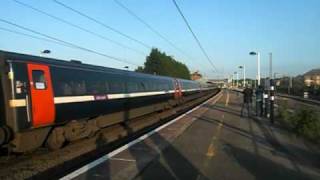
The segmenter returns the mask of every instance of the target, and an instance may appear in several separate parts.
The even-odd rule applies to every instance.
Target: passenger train
[[[148,109],[153,104],[158,104],[165,101],[179,99],[197,93],[209,91],[213,88],[205,87],[197,82],[193,81],[140,73],[86,64],[76,60],[67,61],[28,55],[9,52],[4,51],[0,51],[0,146],[10,146],[15,152],[23,152],[32,150],[46,144],[53,148],[60,148],[66,139],[71,141],[80,137],[86,137],[95,132],[100,128],[124,121],[159,109]],[[129,114],[125,112],[132,110]]]

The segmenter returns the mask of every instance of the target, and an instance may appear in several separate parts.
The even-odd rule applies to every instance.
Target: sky
[[[49,49],[52,53],[44,56],[67,60],[74,59],[87,63],[123,69],[127,65],[131,71],[139,65],[143,65],[145,58],[150,51],[150,47],[155,47],[187,65],[193,71],[198,70],[208,78],[217,78],[228,77],[236,71],[241,72],[238,65],[245,65],[247,77],[256,78],[257,66],[256,57],[248,55],[250,51],[261,52],[261,77],[267,76],[269,66],[268,55],[271,51],[273,55],[273,71],[283,75],[295,75],[302,74],[311,69],[320,67],[320,0],[176,0],[181,9],[199,40],[215,66],[217,67],[217,71],[213,70],[206,58],[191,35],[174,5],[172,0],[118,0],[174,44],[178,50],[162,39],[117,4],[112,0],[58,0],[61,2],[90,16],[107,25],[148,45],[148,48],[114,32],[65,8],[51,0],[18,0],[34,7],[100,35],[130,48],[125,48],[116,44],[65,24],[21,5],[12,0],[1,0],[0,13],[0,18],[42,33],[112,57],[131,62],[131,64],[120,62],[106,57],[81,50],[63,46],[49,42],[31,38],[5,31],[1,27],[41,37],[30,32],[18,28],[0,21],[0,49],[10,51],[35,55],[40,55],[42,50]]]

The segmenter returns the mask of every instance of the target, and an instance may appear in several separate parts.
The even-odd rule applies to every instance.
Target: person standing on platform
[[[256,97],[256,116],[260,116],[260,118],[263,114],[263,93],[264,91],[261,85],[258,85],[260,86],[256,89],[255,93]]]
[[[243,101],[241,109],[241,117],[243,117],[244,111],[245,110],[247,110],[248,117],[250,117],[250,108],[252,101],[252,93],[253,95],[252,89],[247,86],[246,87],[243,91]]]

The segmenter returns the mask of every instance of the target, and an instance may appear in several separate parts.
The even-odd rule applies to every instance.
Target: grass
[[[314,110],[309,108],[305,108],[297,109],[293,112],[288,112],[288,107],[286,103],[284,103],[279,106],[278,113],[278,118],[281,122],[284,125],[291,130],[297,135],[301,137],[303,137],[314,142],[319,143],[320,141],[320,117],[319,113]]]

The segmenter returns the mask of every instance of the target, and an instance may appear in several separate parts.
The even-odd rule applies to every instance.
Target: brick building
[[[198,80],[202,78],[202,75],[198,72],[200,71],[197,71],[191,74],[191,80]]]
[[[306,86],[316,85],[319,86],[320,84],[320,68],[318,69],[313,69],[304,74],[304,82]]]

